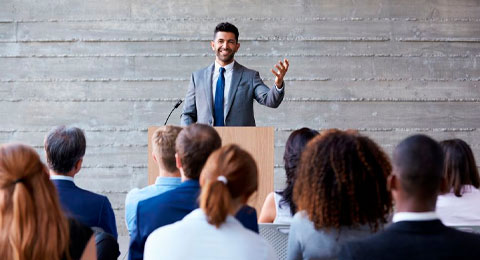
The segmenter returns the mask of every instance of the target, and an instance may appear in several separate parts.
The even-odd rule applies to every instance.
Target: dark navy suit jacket
[[[402,221],[392,224],[384,231],[362,240],[349,242],[343,245],[338,259],[345,260],[362,260],[379,259],[400,260],[446,259],[444,260],[457,259],[480,259],[480,236],[476,234],[462,232],[458,230],[444,226],[440,220],[431,220],[427,221]]]
[[[59,196],[60,202],[65,213],[69,216],[89,227],[100,227],[106,232],[112,235],[117,239],[117,231],[114,212],[110,203],[107,197],[79,188],[71,180],[52,180],[57,189]]]
[[[139,259],[143,259],[144,246],[148,235],[158,228],[178,221],[195,209],[199,208],[197,200],[200,192],[200,187],[198,181],[194,180],[189,180],[184,182],[176,188],[146,200],[140,201],[137,208],[136,221],[137,226],[133,228],[130,240],[129,260]],[[258,233],[257,215],[255,209],[247,206],[245,206],[237,213],[236,218],[247,228]]]

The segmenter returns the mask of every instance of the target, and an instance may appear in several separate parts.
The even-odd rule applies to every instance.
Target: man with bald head
[[[354,241],[346,244],[342,247],[339,259],[406,259],[410,260],[421,259],[478,259],[480,255],[480,236],[463,232],[444,226],[434,211],[438,194],[445,189],[446,181],[443,173],[444,157],[443,151],[438,143],[426,135],[414,135],[404,140],[395,148],[393,156],[393,174],[389,177],[388,184],[395,202],[396,213],[393,218],[393,223],[384,231],[361,241]]]

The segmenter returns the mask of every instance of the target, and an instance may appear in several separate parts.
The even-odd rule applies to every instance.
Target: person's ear
[[[179,170],[182,169],[182,164],[179,156],[178,153],[175,153],[175,158],[177,170],[178,168]]]
[[[236,43],[236,50],[234,51],[238,51],[238,50],[240,47],[240,43]]]
[[[152,152],[152,156],[155,163],[158,163],[158,161],[154,152]]]
[[[213,41],[210,42],[212,50],[215,51],[215,42]]]
[[[75,173],[78,173],[80,170],[82,166],[83,160],[83,158],[82,158],[80,159],[79,159],[75,165]]]
[[[398,179],[394,174],[390,174],[387,179],[387,189],[390,193],[391,192],[398,189]]]

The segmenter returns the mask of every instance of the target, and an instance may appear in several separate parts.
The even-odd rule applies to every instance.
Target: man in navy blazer
[[[50,177],[57,189],[61,205],[66,215],[90,227],[97,227],[110,234],[117,239],[117,231],[114,212],[110,203],[107,197],[82,189],[75,185],[74,180],[74,176],[80,171],[82,164],[86,148],[86,141],[84,133],[81,129],[74,127],[59,126],[50,131],[45,140],[45,148]]]
[[[388,185],[395,201],[396,211],[393,217],[393,223],[384,231],[362,240],[346,243],[341,250],[339,259],[406,259],[410,260],[423,259],[480,259],[480,236],[475,234],[467,233],[445,226],[435,213],[435,207],[438,194],[446,188],[446,182],[443,170],[444,157],[442,149],[436,141],[424,135],[415,135],[404,140],[396,147],[393,156],[393,173],[388,180]]]
[[[199,208],[198,201],[198,197],[200,193],[199,179],[201,171],[210,154],[221,146],[221,140],[217,132],[210,126],[199,124],[192,124],[181,131],[178,136],[176,142],[176,162],[181,174],[182,182],[179,187],[138,203],[136,218],[136,225],[132,231],[132,235],[130,242],[129,259],[143,259],[144,246],[148,235],[158,228],[178,221],[195,209]],[[257,216],[255,209],[248,207],[244,207],[236,215],[237,219],[248,229],[258,232]]]
[[[255,99],[259,104],[276,109],[284,99],[284,83],[283,78],[288,70],[289,64],[288,60],[281,61],[271,70],[275,78],[275,85],[271,88],[265,85],[257,71],[246,68],[234,60],[234,56],[240,47],[238,40],[239,30],[231,23],[219,23],[214,30],[214,38],[211,42],[211,47],[216,56],[214,63],[207,67],[197,71],[192,74],[186,95],[181,120],[181,125],[189,125],[195,122],[215,126],[255,126],[253,103]]]

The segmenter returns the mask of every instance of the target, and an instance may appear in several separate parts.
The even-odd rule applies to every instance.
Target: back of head
[[[282,202],[287,203],[290,207],[291,215],[295,214],[296,210],[296,206],[293,200],[293,189],[295,181],[296,176],[297,166],[300,160],[301,153],[303,152],[304,148],[308,142],[318,134],[318,132],[309,128],[302,128],[292,132],[287,140],[283,160],[284,158],[285,171],[287,179],[286,183],[286,187],[281,193],[282,197]]]
[[[465,185],[471,185],[478,189],[480,186],[480,179],[479,174],[473,153],[469,145],[461,139],[453,139],[439,142],[444,152],[445,156],[444,173],[449,185],[449,186],[457,197],[461,197],[464,192]]]
[[[55,188],[49,179],[47,170],[34,150],[26,145],[16,144],[0,146],[0,235],[0,251],[3,259],[59,259],[68,253],[69,233],[68,222],[61,211]]]
[[[47,157],[47,162],[50,169],[59,174],[67,174],[74,168],[76,163],[85,156],[86,144],[85,135],[81,129],[74,127],[58,126],[50,131],[47,135],[45,141],[45,149]]]
[[[386,222],[386,217],[390,213],[392,206],[391,196],[386,187],[387,178],[391,171],[391,166],[387,157],[380,147],[367,137],[352,131],[342,131],[334,129],[322,132],[308,143],[302,155],[294,189],[294,200],[299,210],[304,210],[317,229],[324,228],[334,228],[338,229],[342,226],[353,227],[368,224],[373,231]]]
[[[205,163],[212,152],[221,147],[221,139],[215,129],[207,125],[201,124],[192,124],[183,129],[179,134],[176,141],[176,152],[178,155],[182,164],[183,171],[186,177],[191,179],[198,180],[202,169]]]
[[[440,191],[443,174],[444,157],[442,149],[436,141],[425,135],[415,135],[407,138],[398,144],[393,153],[393,160],[394,174],[399,177],[402,188],[406,195],[413,198],[424,201],[429,201],[435,203],[437,196]]]
[[[216,33],[221,31],[222,32],[229,32],[234,34],[237,42],[238,44],[239,33],[238,28],[234,25],[230,23],[226,22],[221,22],[223,23],[219,23],[215,28],[214,33],[214,40],[216,37]]]
[[[209,223],[218,227],[224,222],[228,214],[234,205],[233,200],[239,200],[243,203],[257,190],[258,184],[258,175],[256,163],[251,155],[246,151],[236,145],[227,145],[214,152],[209,158],[201,174],[200,181],[202,188],[200,199],[200,205],[206,214]]]
[[[159,128],[154,132],[151,139],[152,143],[153,151],[158,159],[161,163],[166,171],[172,173],[178,171],[175,160],[175,145],[176,139],[179,133],[183,129],[180,127],[168,125]]]

